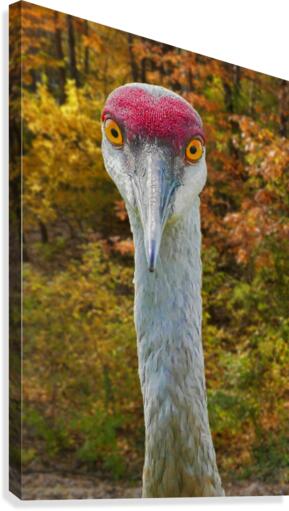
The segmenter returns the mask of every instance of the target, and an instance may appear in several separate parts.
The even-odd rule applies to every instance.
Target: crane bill
[[[146,257],[149,271],[154,272],[157,262],[164,227],[171,207],[173,192],[177,186],[177,182],[173,175],[172,171],[167,164],[167,162],[156,153],[150,151],[147,156],[144,167],[144,159],[141,168],[145,168],[145,172],[136,173],[133,180],[137,206],[139,211],[144,233],[144,240]]]

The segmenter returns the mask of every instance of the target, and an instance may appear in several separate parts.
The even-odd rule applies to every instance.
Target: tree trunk
[[[240,82],[241,76],[241,70],[239,66],[234,66],[233,75],[231,75],[231,71],[232,67],[231,64],[224,63],[225,75],[223,79],[224,100],[226,109],[229,114],[233,114],[238,112],[240,94],[241,92],[241,86]],[[229,142],[229,150],[231,154],[235,156],[237,160],[241,157],[238,149],[234,145],[232,142],[232,137],[230,137]],[[239,125],[235,120],[231,119],[230,121],[232,134],[235,134],[239,132]]]
[[[188,91],[191,92],[194,90],[193,83],[193,77],[191,69],[192,68],[188,69],[187,74],[187,81]]]
[[[147,63],[147,59],[145,56],[141,61],[141,71],[140,69],[141,75],[141,81],[144,83],[146,83],[147,79],[146,78],[146,71]]]
[[[281,136],[286,137],[288,134],[288,126],[289,104],[289,85],[287,81],[282,79],[280,87],[279,100],[279,111],[280,125],[279,132]]]
[[[56,58],[63,64],[59,68],[59,99],[61,104],[63,104],[65,100],[65,91],[66,75],[64,59],[64,55],[62,45],[62,33],[61,29],[59,25],[59,16],[58,12],[54,11],[55,33],[55,50]]]
[[[87,75],[89,74],[90,67],[89,56],[89,48],[86,44],[84,54],[84,74]],[[89,25],[87,20],[84,20],[84,32],[85,36],[88,36],[89,34]]]
[[[256,93],[256,88],[254,80],[251,80],[250,86],[249,101],[249,114],[254,120],[256,117],[255,107]]]
[[[39,219],[39,224],[41,239],[42,243],[47,243],[49,240],[48,236],[48,232],[45,224],[40,220]]]
[[[138,80],[138,68],[135,57],[133,49],[133,35],[129,33],[128,36],[128,47],[129,55],[131,70],[132,80],[135,82],[139,81]]]
[[[77,67],[76,54],[75,33],[73,21],[73,17],[71,15],[67,15],[67,19],[68,39],[69,61],[70,69],[70,75],[75,81],[77,87],[81,86],[80,85],[79,75]]]

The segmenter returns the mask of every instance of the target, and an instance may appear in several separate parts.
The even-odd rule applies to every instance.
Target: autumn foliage
[[[23,151],[24,275],[23,418],[24,436],[22,462],[25,469],[41,465],[59,468],[67,463],[76,471],[98,470],[108,476],[140,479],[143,453],[143,426],[142,403],[138,379],[135,334],[133,322],[133,246],[124,204],[104,169],[100,148],[100,113],[108,93],[121,84],[138,81],[162,85],[180,94],[194,105],[203,118],[207,141],[208,183],[202,194],[203,270],[203,334],[210,419],[221,473],[229,479],[247,477],[275,480],[284,483],[289,482],[289,321],[288,317],[289,281],[289,85],[285,81],[29,4],[23,3],[21,9],[21,57],[23,68]],[[17,68],[19,56],[16,41],[11,51],[11,73]]]

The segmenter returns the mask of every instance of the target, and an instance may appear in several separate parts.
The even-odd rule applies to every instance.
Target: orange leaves
[[[250,257],[257,248],[259,249],[256,261],[257,267],[260,267],[261,261],[270,261],[270,256],[265,248],[260,251],[263,241],[269,237],[280,238],[281,240],[285,234],[289,232],[289,223],[284,223],[277,218],[272,205],[272,196],[265,190],[258,191],[253,199],[244,199],[240,211],[233,213],[229,213],[225,216],[224,223],[229,228],[228,235],[228,243],[236,257],[238,263],[247,263]]]
[[[204,110],[209,113],[216,112],[220,109],[218,103],[208,99],[203,95],[201,94],[197,94],[193,92],[191,92],[184,95],[189,102],[198,110],[200,110],[198,109]]]
[[[267,205],[271,203],[272,203],[272,198],[273,200],[272,194],[269,190],[265,189],[259,189],[255,194],[254,199],[258,204]]]
[[[132,256],[134,253],[134,247],[132,238],[121,239],[120,236],[111,236],[106,240],[102,240],[102,244],[104,251],[107,256],[111,255],[112,252],[117,253],[123,256]]]
[[[260,165],[260,171],[262,172],[263,176],[266,181],[273,181],[277,180],[281,178],[285,172],[289,163],[289,142],[284,140],[283,145],[272,145],[267,152],[264,159]]]
[[[236,254],[236,258],[239,263],[245,263],[247,262],[252,251],[262,240],[266,232],[266,219],[264,215],[264,210],[260,207],[252,207],[250,201],[244,201],[241,212],[227,214],[224,220],[225,224],[229,227],[229,244],[232,248],[234,253]]]
[[[102,41],[98,34],[94,31],[87,35],[83,35],[82,38],[82,42],[84,47],[87,48],[91,48],[95,53],[99,53],[103,50],[103,46]]]
[[[263,126],[248,116],[235,114],[230,117],[238,125],[240,132],[234,139],[236,150],[243,155],[244,165],[240,169],[240,177],[244,176],[240,197],[240,206],[236,211],[228,212],[224,219],[224,225],[227,230],[227,240],[228,246],[234,253],[238,262],[246,265],[254,253],[256,269],[266,262],[270,264],[271,259],[267,249],[263,246],[265,241],[271,238],[282,239],[289,227],[289,216],[288,201],[289,179],[287,170],[289,163],[289,141],[267,126]],[[232,192],[234,187],[230,184]],[[236,188],[234,195],[238,193]]]
[[[113,247],[114,245],[114,250],[118,252],[122,255],[133,255],[134,251],[133,239],[129,238],[122,240],[117,237],[115,237]]]
[[[119,200],[115,202],[115,210],[117,218],[118,218],[122,221],[126,221],[128,217],[128,216],[124,201],[123,200]]]
[[[260,124],[245,116],[234,116],[234,120],[238,122],[240,127],[242,140],[241,145],[243,146],[248,164],[248,172],[253,175],[261,174],[265,181],[273,181],[282,177],[289,163],[289,140],[283,137],[266,127],[260,128]]]

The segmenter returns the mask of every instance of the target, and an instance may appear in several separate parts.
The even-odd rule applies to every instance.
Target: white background
[[[36,3],[94,21],[196,52],[289,80],[289,0],[45,0]],[[105,501],[63,502],[55,501],[45,502],[23,503],[7,493],[8,479],[7,471],[8,453],[7,445],[8,429],[7,413],[8,401],[7,365],[8,361],[7,336],[8,328],[8,308],[7,303],[8,289],[8,134],[8,10],[9,0],[1,0],[1,87],[0,91],[1,105],[1,148],[2,162],[0,174],[1,204],[0,239],[1,274],[0,323],[3,333],[0,345],[2,400],[0,468],[0,480],[1,484],[0,499],[1,508],[5,510],[16,508],[37,509],[47,508],[56,510],[98,508],[106,509],[125,508],[157,509],[162,508],[172,509],[182,507],[188,509],[202,509],[211,507],[215,510],[226,510],[246,508],[247,510],[265,507],[269,510],[284,509],[289,506],[289,497],[250,497],[218,499],[193,499],[147,501]]]

